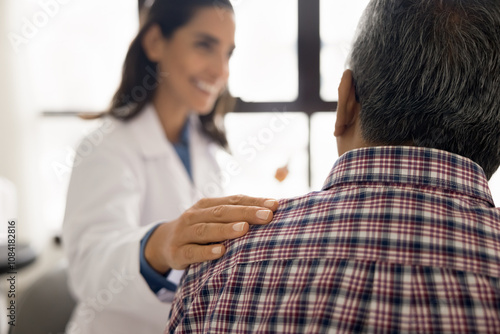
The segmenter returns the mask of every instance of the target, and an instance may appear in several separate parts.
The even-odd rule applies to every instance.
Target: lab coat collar
[[[153,158],[168,155],[173,151],[173,145],[168,140],[166,136],[157,112],[152,104],[149,104],[144,107],[144,110],[131,121],[132,129],[140,147],[142,154],[147,158]],[[186,133],[192,138],[192,133],[197,131],[200,125],[200,123],[196,116],[191,114],[188,118],[186,126],[190,129]]]
[[[178,176],[176,181],[182,183],[178,189],[187,189],[191,188],[193,192],[192,198],[201,198],[201,193],[210,190],[206,195],[213,196],[219,196],[223,193],[211,189],[219,183],[218,177],[220,170],[215,157],[220,149],[217,145],[209,140],[201,131],[201,123],[196,114],[191,114],[188,119],[189,133],[189,146],[193,179],[192,182],[173,146],[168,140],[161,125],[160,120],[152,104],[148,104],[142,112],[133,120],[129,123],[132,128],[135,138],[145,159],[153,159],[165,157],[173,157],[168,159],[172,174]]]
[[[142,153],[145,158],[154,158],[170,154],[169,153],[170,149],[168,140],[161,125],[160,120],[152,104],[149,104],[144,107],[144,110],[137,115],[135,119],[131,120],[129,124]]]

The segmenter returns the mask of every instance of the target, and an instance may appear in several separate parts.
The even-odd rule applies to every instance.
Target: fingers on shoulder
[[[191,264],[213,260],[220,258],[225,252],[225,248],[222,244],[212,245],[197,245],[191,244],[183,247],[180,254],[182,257],[181,262],[184,267],[186,267]]]
[[[216,242],[221,242],[227,240],[236,238],[241,236],[248,232],[248,225],[245,221],[240,223],[229,224],[227,223],[200,223],[192,226],[193,231],[192,233],[193,237],[190,239],[190,243],[197,244],[206,244]]]
[[[278,205],[278,201],[272,199],[252,197],[240,194],[226,197],[216,198],[204,198],[200,200],[196,203],[194,207],[199,208],[207,208],[215,206],[225,205],[234,206],[254,206],[271,208],[276,209]]]

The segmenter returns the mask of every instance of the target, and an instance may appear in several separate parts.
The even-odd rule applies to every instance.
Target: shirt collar
[[[385,146],[364,148],[350,151],[341,156],[334,165],[324,185],[323,190],[351,183],[386,183],[424,186],[438,188],[460,193],[486,201],[494,207],[493,201],[484,172],[480,166],[467,158],[441,150],[420,147]]]
[[[181,132],[178,143],[174,144],[174,146],[190,147],[189,146],[189,119],[187,119],[181,131]]]

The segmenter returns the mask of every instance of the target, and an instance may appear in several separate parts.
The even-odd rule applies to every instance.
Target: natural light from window
[[[310,143],[311,149],[311,190],[316,191],[320,191],[333,165],[338,157],[336,142],[335,138],[333,134],[336,117],[336,113],[332,112],[316,112],[311,117],[311,139]]]
[[[308,140],[308,120],[306,114],[295,112],[261,112],[257,113],[234,113],[226,116],[225,123],[232,156],[227,156],[221,160],[221,166],[225,177],[222,183],[227,194],[237,194],[242,193],[247,195],[282,198],[304,194],[309,191],[308,180],[308,156],[307,152]],[[275,178],[277,169],[286,166],[289,172],[286,178],[281,182]],[[229,168],[231,162],[238,168]]]
[[[41,111],[101,111],[108,107],[111,98],[118,86],[123,62],[130,43],[138,29],[137,0],[86,0],[84,1],[71,1],[59,6],[53,14],[30,41],[27,50],[31,56],[29,65],[33,74],[29,83],[36,88],[36,99]],[[34,4],[25,12],[28,18],[44,13],[38,4],[44,1],[29,0]]]
[[[110,0],[104,1],[92,0],[68,2],[52,8],[52,13],[41,7],[40,1],[31,0],[23,2],[20,20],[25,17],[27,20],[47,18],[26,45],[22,45],[21,55],[26,58],[29,76],[25,82],[33,87],[34,95],[29,97],[36,107],[35,112],[40,113],[47,111],[102,111],[106,109],[119,83],[123,61],[131,41],[138,31],[137,0]],[[41,220],[47,229],[56,231],[60,228],[64,212],[66,190],[75,156],[74,147],[92,129],[98,125],[99,121],[84,121],[78,118],[64,117],[60,118],[44,117],[39,119],[37,130],[40,136],[41,147],[39,167],[42,175],[39,185],[45,195],[42,200],[43,214]]]
[[[232,94],[247,102],[266,102],[273,101],[285,102],[294,101],[298,95],[298,57],[297,53],[298,31],[298,0],[293,0],[233,0],[237,24],[236,31],[236,49],[231,62],[231,73],[229,83],[229,87]]]
[[[355,33],[358,22],[363,12],[369,1],[365,0],[320,0],[320,30],[322,45],[320,65],[321,69],[321,98],[326,101],[336,101],[338,98],[338,87],[342,74],[346,67],[346,62]]]

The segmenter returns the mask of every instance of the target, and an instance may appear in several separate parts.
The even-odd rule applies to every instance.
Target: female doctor
[[[67,329],[67,333],[161,333],[168,318],[171,300],[183,269],[192,263],[217,259],[225,253],[222,241],[243,236],[252,224],[265,224],[270,222],[278,204],[275,200],[237,196],[221,198],[200,198],[215,197],[214,176],[220,170],[214,155],[227,144],[224,132],[217,127],[214,105],[225,88],[228,77],[228,62],[234,47],[235,22],[230,0],[157,0],[150,9],[146,22],[131,45],[124,64],[122,82],[113,99],[109,114],[98,131],[104,138],[99,144],[89,135],[79,146],[89,153],[74,167],[68,191],[63,233],[65,251],[69,261],[69,285],[78,303]]]

